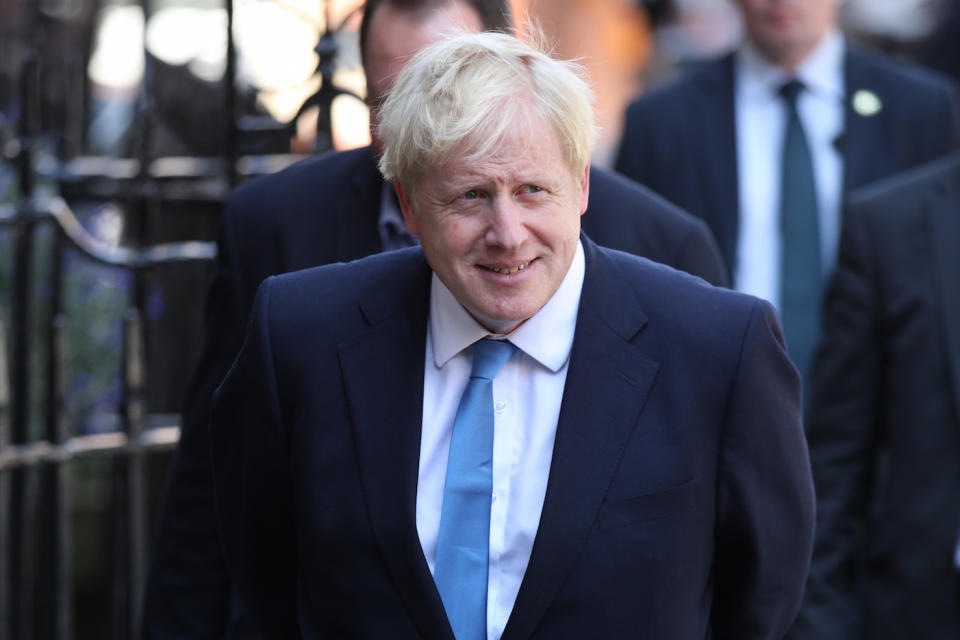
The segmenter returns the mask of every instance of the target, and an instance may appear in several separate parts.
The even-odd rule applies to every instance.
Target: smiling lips
[[[528,267],[531,261],[526,261],[513,266],[491,266],[481,265],[485,268],[496,273],[507,275],[514,274]]]

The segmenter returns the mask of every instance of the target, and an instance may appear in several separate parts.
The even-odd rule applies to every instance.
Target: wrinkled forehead
[[[564,165],[576,178],[584,167],[574,167],[568,153],[564,153],[561,141],[564,137],[558,127],[563,125],[553,122],[537,103],[533,92],[526,91],[526,95],[519,95],[494,107],[487,116],[459,140],[451,141],[423,164],[438,168],[467,167],[480,164],[491,165],[515,164],[530,156],[544,157],[543,151],[547,149],[552,152],[551,159],[559,167]]]

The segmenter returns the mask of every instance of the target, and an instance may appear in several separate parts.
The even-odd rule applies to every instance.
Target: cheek
[[[451,251],[459,255],[469,254],[482,240],[484,230],[482,225],[472,217],[466,216],[450,216],[438,229],[438,233],[442,236],[444,245]]]
[[[553,240],[558,243],[567,244],[571,242],[575,243],[578,239],[582,224],[582,216],[578,211],[565,211],[554,218],[553,224],[549,226],[548,231],[552,236]]]
[[[479,233],[468,225],[450,218],[438,224],[433,224],[422,228],[421,242],[428,257],[434,257],[445,263],[459,263],[465,261],[471,254]]]

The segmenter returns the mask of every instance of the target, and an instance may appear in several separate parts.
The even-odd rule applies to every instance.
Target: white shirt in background
[[[767,62],[748,41],[736,54],[734,79],[735,122],[738,170],[739,218],[736,265],[733,276],[734,288],[769,300],[779,309],[781,245],[779,227],[779,205],[783,143],[786,124],[785,102],[778,90],[792,77],[802,82],[806,89],[799,94],[797,106],[812,155],[819,207],[819,225],[821,252],[821,272],[825,281],[834,269],[840,232],[840,213],[843,179],[842,138],[844,127],[845,84],[843,71],[845,46],[842,36],[835,31],[829,33],[791,76],[784,70]]]

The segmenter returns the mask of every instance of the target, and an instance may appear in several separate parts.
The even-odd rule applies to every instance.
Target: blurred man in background
[[[827,297],[823,341],[814,371],[807,431],[818,502],[817,534],[813,561],[803,607],[790,636],[791,640],[950,640],[960,637],[960,564],[958,537],[960,522],[960,216],[960,154],[955,154],[856,192],[846,213],[836,272]]]
[[[207,299],[207,342],[185,403],[182,434],[161,516],[145,600],[143,629],[145,638],[199,638],[242,637],[248,628],[237,603],[233,602],[214,517],[207,427],[211,395],[239,351],[248,312],[260,282],[271,275],[333,262],[353,260],[385,250],[406,247],[417,242],[404,223],[392,185],[383,181],[375,165],[380,146],[375,135],[373,147],[320,156],[238,188],[227,201],[219,245],[218,267]],[[598,243],[657,260],[698,275],[716,285],[728,282],[715,242],[704,224],[639,185],[609,172],[592,169],[589,208],[582,227]],[[367,77],[372,127],[376,127],[378,105],[406,60],[425,44],[441,38],[454,29],[503,30],[511,26],[506,0],[373,0],[366,3],[361,30],[361,51]]]
[[[940,156],[957,147],[960,134],[957,91],[941,77],[864,51],[847,42],[837,28],[837,0],[737,0],[746,26],[747,39],[738,50],[685,75],[675,83],[642,97],[630,105],[616,168],[706,221],[716,235],[735,288],[771,300],[780,312],[790,354],[806,380],[819,335],[822,286],[833,270],[840,231],[840,214],[845,194],[857,187]]]

